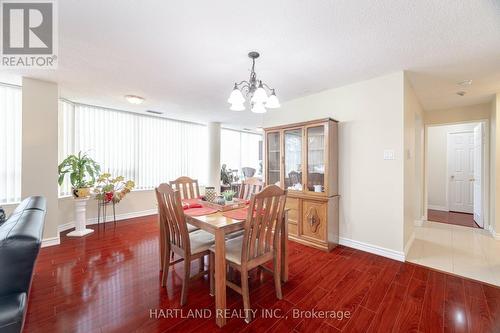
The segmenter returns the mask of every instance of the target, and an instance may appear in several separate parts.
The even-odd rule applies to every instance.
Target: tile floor
[[[415,239],[411,247],[407,257],[407,261],[488,283],[500,286],[500,240],[495,240],[486,230],[426,221],[423,226],[415,228]]]

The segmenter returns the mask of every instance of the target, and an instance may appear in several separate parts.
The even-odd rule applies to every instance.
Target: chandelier
[[[265,113],[267,108],[280,108],[280,103],[275,93],[275,89],[271,88],[260,80],[258,80],[255,71],[255,60],[260,56],[258,52],[253,52],[248,53],[248,57],[252,59],[252,66],[249,81],[245,80],[235,84],[228,101],[231,105],[229,110],[237,111],[241,111],[245,110],[245,105],[246,100],[244,96],[249,100],[249,104],[253,113]]]

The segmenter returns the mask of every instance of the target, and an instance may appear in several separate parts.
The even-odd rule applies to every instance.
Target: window
[[[22,93],[20,87],[9,86],[0,84],[0,122],[1,126],[0,131],[0,203],[14,203],[21,201],[21,181],[22,125]]]
[[[241,171],[242,167],[251,167],[256,169],[256,175],[262,174],[262,135],[258,134],[227,129],[221,129],[221,164],[226,164],[228,169],[237,169],[241,177]]]
[[[86,152],[100,164],[103,172],[109,172],[114,176],[121,175],[136,182],[136,189],[151,189],[163,182],[167,182],[181,176],[187,176],[198,179],[201,184],[206,183],[206,166],[207,154],[204,144],[206,140],[206,126],[197,124],[141,115],[133,113],[61,101],[60,106],[60,133],[62,140],[59,149],[61,160],[70,153],[81,151]],[[66,185],[61,188],[60,195],[69,195],[69,187]]]

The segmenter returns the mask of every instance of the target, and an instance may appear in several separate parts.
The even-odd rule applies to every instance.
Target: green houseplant
[[[71,183],[74,197],[77,198],[88,197],[90,194],[90,189],[94,184],[96,179],[99,175],[100,171],[100,167],[98,163],[91,158],[85,153],[80,152],[76,155],[70,155],[64,159],[58,167],[59,176],[58,181],[59,185],[63,185],[62,184],[66,175],[69,174],[69,178]]]
[[[227,190],[223,192],[222,195],[226,201],[231,202],[236,194],[236,192],[232,190]]]

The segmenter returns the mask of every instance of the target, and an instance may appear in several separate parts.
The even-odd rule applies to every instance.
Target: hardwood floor
[[[444,211],[434,210],[428,209],[428,216],[427,220],[435,222],[445,223],[450,224],[475,228],[480,228],[473,219],[473,214],[462,213],[456,212],[450,212]]]
[[[255,271],[250,278],[250,300],[253,309],[257,310],[255,320],[249,324],[238,318],[230,319],[222,330],[218,329],[213,318],[188,318],[189,310],[206,309],[213,312],[214,300],[209,294],[209,282],[206,278],[193,281],[183,312],[174,312],[179,306],[183,269],[179,263],[170,272],[166,290],[160,287],[158,248],[158,228],[155,215],[117,223],[115,228],[109,223],[105,232],[101,229],[84,238],[70,238],[62,236],[61,245],[42,249],[35,270],[24,332],[215,332],[219,331],[270,332],[427,332],[459,331],[464,332],[500,332],[500,288],[431,270],[414,264],[399,262],[349,248],[340,246],[328,254],[290,241],[290,279],[283,287],[284,300],[276,300],[272,277],[265,272],[260,280]],[[241,296],[228,289],[228,306],[234,311],[242,308]],[[333,311],[329,318],[311,318],[313,310]],[[167,318],[149,318],[154,313]]]

